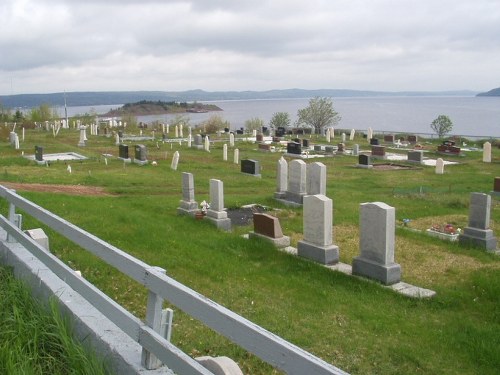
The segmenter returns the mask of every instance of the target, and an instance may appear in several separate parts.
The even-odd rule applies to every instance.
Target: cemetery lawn
[[[2,301],[0,305],[0,374],[52,374],[59,375],[74,374],[102,375],[110,373],[102,360],[98,358],[92,349],[81,343],[73,337],[71,322],[61,316],[56,303],[52,302],[47,306],[40,304],[31,296],[29,288],[21,281],[15,279],[10,269],[0,266],[0,297]]]
[[[209,178],[223,180],[225,205],[229,209],[255,203],[272,208],[271,214],[279,217],[284,234],[290,236],[294,247],[302,237],[302,209],[287,207],[274,201],[276,162],[282,154],[259,152],[255,144],[238,139],[236,146],[240,151],[240,159],[260,160],[262,178],[241,174],[239,165],[233,164],[233,150],[229,148],[228,161],[222,161],[222,147],[229,137],[214,137],[210,152],[187,148],[186,143],[141,142],[148,147],[148,159],[157,161],[158,166],[126,164],[116,158],[118,151],[114,137],[88,136],[87,146],[78,148],[79,131],[62,129],[55,138],[50,131],[28,130],[19,150],[14,150],[3,137],[0,146],[0,183],[15,183],[19,194],[147,263],[164,268],[170,276],[217,302],[334,365],[353,374],[497,374],[500,367],[500,257],[476,248],[468,248],[427,236],[424,231],[429,225],[451,223],[462,228],[467,225],[470,192],[491,192],[494,178],[500,175],[500,149],[493,147],[493,163],[482,163],[482,151],[470,151],[461,157],[445,156],[444,160],[459,161],[458,165],[446,165],[444,175],[436,175],[432,166],[409,170],[368,170],[354,168],[358,158],[347,155],[318,159],[327,166],[327,196],[334,200],[334,244],[339,245],[341,262],[350,264],[359,253],[359,204],[365,202],[384,202],[396,208],[397,223],[395,261],[401,265],[403,281],[438,292],[434,298],[421,300],[404,297],[374,282],[345,275],[276,250],[267,241],[242,239],[253,227],[234,227],[231,233],[221,232],[207,222],[175,214],[181,198],[181,171],[194,173],[196,201],[209,200]],[[25,214],[23,229],[42,227],[49,236],[51,251],[134,314],[144,318],[147,294],[145,289]],[[278,372],[170,305],[175,311],[172,342],[190,355],[228,356],[236,360],[245,374],[269,374]],[[81,162],[71,162],[72,174],[67,173],[67,163],[62,161],[41,167],[20,156],[21,151],[33,156],[35,144],[44,146],[44,153],[77,152],[90,158]],[[494,235],[500,239],[500,201],[493,197],[491,216]],[[79,186],[80,192],[55,192],[51,185]],[[440,157],[434,151],[437,145],[423,142],[427,157]],[[174,151],[180,152],[178,171],[171,170],[170,165]],[[366,139],[357,136],[353,143],[361,144],[361,150],[368,150]],[[23,185],[42,184],[43,189],[24,189]],[[85,187],[101,189],[95,194],[85,194]],[[7,204],[0,202],[1,214],[7,216]],[[103,154],[114,154],[105,162]],[[403,219],[409,219],[408,227],[403,227]],[[311,142],[325,143],[324,137]]]

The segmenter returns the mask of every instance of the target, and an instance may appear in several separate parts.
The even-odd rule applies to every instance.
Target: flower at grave
[[[152,161],[151,165],[152,163],[152,166],[157,166],[157,162],[156,161]]]
[[[210,208],[210,204],[208,203],[204,200],[200,203],[201,211],[204,214],[206,214],[207,210]]]

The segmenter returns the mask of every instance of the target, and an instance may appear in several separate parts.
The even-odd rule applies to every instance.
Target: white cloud
[[[36,92],[103,90],[181,90],[197,88],[208,90],[261,90],[277,88],[342,88],[384,90],[441,90],[462,89],[485,90],[500,85],[497,71],[500,64],[500,9],[497,0],[457,1],[361,0],[255,1],[194,1],[115,0],[111,1],[29,0],[5,0],[0,5],[1,28],[0,39],[0,94]]]

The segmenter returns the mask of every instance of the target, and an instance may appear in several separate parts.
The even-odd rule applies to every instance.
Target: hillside
[[[490,91],[477,94],[477,96],[500,96],[500,87],[490,90]]]
[[[132,103],[142,101],[188,102],[203,101],[238,100],[263,99],[285,99],[321,97],[362,97],[385,96],[473,96],[478,92],[466,91],[442,91],[438,92],[420,91],[405,91],[395,92],[337,89],[327,89],[309,90],[291,89],[260,91],[224,91],[212,92],[201,90],[175,91],[131,91],[109,92],[73,92],[61,93],[6,95],[0,96],[0,105],[7,108],[33,108],[45,103],[55,106],[64,106],[65,98],[67,106],[121,105],[125,103]]]

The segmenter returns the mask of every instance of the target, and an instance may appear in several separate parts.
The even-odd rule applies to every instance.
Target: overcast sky
[[[322,88],[400,91],[405,90],[433,91],[466,89],[484,91],[500,86],[500,0],[267,0],[205,0],[181,1],[136,0],[1,0],[0,8],[0,95],[81,91],[149,90],[176,91],[203,89],[208,91],[285,89],[290,88],[318,89]]]

